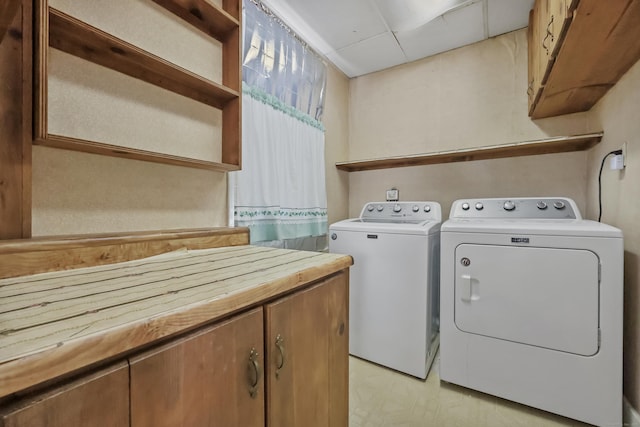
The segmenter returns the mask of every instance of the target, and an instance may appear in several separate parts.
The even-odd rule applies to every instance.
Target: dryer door
[[[455,305],[455,323],[461,331],[587,356],[595,354],[598,350],[599,306],[599,259],[593,252],[585,250],[462,244],[456,248]]]

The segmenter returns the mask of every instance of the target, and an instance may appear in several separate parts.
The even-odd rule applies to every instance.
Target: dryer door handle
[[[478,290],[478,281],[473,279],[472,275],[461,275],[460,280],[460,285],[459,287],[461,300],[468,302],[474,301],[479,299]],[[473,286],[474,280],[476,283],[476,293],[474,294],[473,290]]]

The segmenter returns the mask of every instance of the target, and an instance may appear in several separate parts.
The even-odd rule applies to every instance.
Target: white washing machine
[[[443,223],[441,237],[441,319],[440,376],[442,380],[474,389],[585,422],[603,426],[622,426],[623,240],[621,230],[593,221],[583,220],[575,203],[568,198],[518,198],[514,199],[477,199],[457,200],[452,206],[449,220]]]
[[[433,202],[373,202],[365,205],[359,218],[344,220],[331,225],[329,248],[331,253],[350,254],[355,261],[350,270],[350,328],[349,351],[353,355],[422,379],[426,378],[438,346],[439,269],[441,210],[440,204]]]

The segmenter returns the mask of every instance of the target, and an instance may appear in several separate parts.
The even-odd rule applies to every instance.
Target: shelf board
[[[432,153],[364,160],[339,162],[335,163],[337,169],[350,172],[434,164],[481,160],[566,152],[587,150],[600,142],[604,132],[572,136],[555,137],[531,141],[475,148],[436,152]]]
[[[208,0],[153,0],[153,1],[200,30],[223,43],[229,33],[240,26],[238,19]]]
[[[239,92],[204,78],[89,25],[53,8],[49,8],[49,46],[97,64],[147,82],[219,109],[223,109],[229,101],[239,98]]]
[[[46,138],[34,140],[34,144],[38,145],[115,157],[188,167],[217,171],[232,171],[239,170],[239,166],[234,164],[214,162],[137,149],[109,144],[62,136],[49,134]]]

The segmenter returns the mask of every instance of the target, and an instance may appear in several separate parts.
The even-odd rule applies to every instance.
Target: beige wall
[[[328,68],[327,85],[323,122],[325,126],[325,152],[328,216],[328,224],[332,223],[347,217],[348,213],[349,197],[348,189],[349,185],[349,173],[335,169],[335,163],[346,159],[348,155],[349,93],[349,78],[330,64]]]
[[[608,159],[602,174],[602,200],[603,210],[602,221],[622,229],[625,242],[625,270],[624,317],[625,321],[624,342],[624,385],[625,395],[636,409],[640,409],[640,262],[640,124],[638,113],[640,109],[640,63],[636,63],[596,106],[592,110],[594,123],[605,131],[603,142],[589,152],[588,163],[588,198],[587,216],[592,219],[598,219],[598,173],[603,156],[610,151],[621,148],[623,143],[627,141],[627,168],[623,171],[613,171],[608,169]]]
[[[520,30],[508,34],[388,70],[353,79],[351,83],[349,159],[353,160],[421,153],[534,140],[550,136],[579,134],[601,129],[590,128],[589,114],[583,113],[536,121],[530,120],[527,114],[527,57],[526,30]],[[442,203],[443,213],[447,218],[451,202],[459,198],[472,197],[505,197],[545,195],[562,195],[574,198],[580,208],[584,209],[586,198],[586,156],[583,152],[558,155],[532,156],[519,158],[401,168],[350,174],[349,216],[356,216],[365,202],[384,199],[385,190],[394,186],[399,188],[402,200],[434,200]]]

